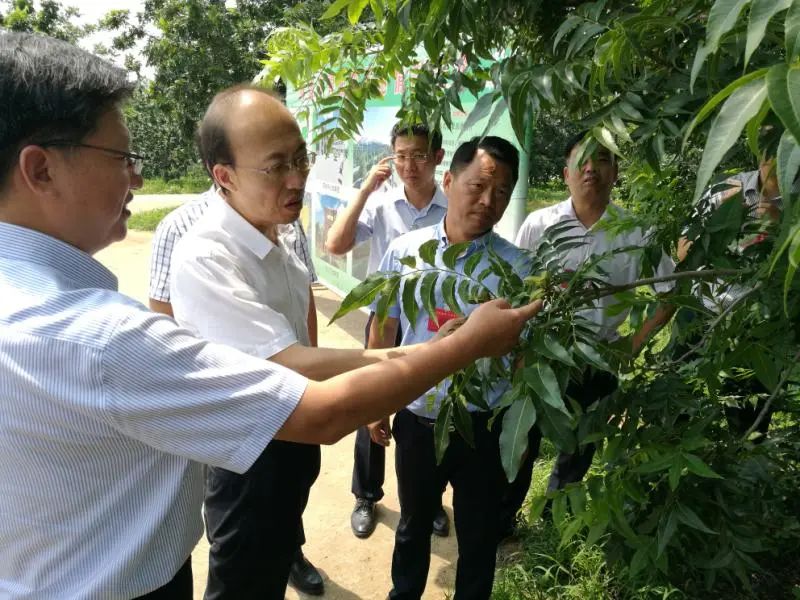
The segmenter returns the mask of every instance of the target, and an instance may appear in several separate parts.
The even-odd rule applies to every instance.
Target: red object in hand
[[[441,326],[450,320],[457,318],[458,315],[451,311],[440,308],[436,308],[435,311],[437,320],[435,321],[429,317],[427,329],[431,332],[438,332]]]

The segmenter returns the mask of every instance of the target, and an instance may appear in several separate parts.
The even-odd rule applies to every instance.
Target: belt
[[[417,422],[423,425],[428,427],[433,428],[435,424],[435,419],[432,419],[416,415],[416,414],[412,413]]]

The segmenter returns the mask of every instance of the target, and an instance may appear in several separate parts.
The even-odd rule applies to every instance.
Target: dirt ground
[[[322,471],[311,492],[309,504],[304,515],[307,542],[304,548],[306,555],[323,573],[326,591],[324,597],[330,600],[384,599],[391,587],[390,569],[395,527],[399,517],[399,511],[393,465],[394,459],[392,447],[387,451],[387,474],[384,499],[378,507],[379,525],[369,540],[361,540],[352,535],[348,521],[354,500],[350,492],[353,455],[354,434],[331,446],[322,448]],[[121,291],[145,303],[147,298],[151,233],[130,232],[126,241],[111,246],[97,255],[98,259],[118,276]],[[328,321],[338,305],[339,297],[322,287],[317,287],[314,292],[318,310],[320,346],[361,348],[364,317],[360,314],[350,314],[339,324],[327,326]],[[425,598],[443,598],[454,584],[456,553],[455,535],[452,531],[449,538],[433,538],[431,564]],[[202,599],[207,573],[207,542],[203,538],[193,552],[192,558],[195,586],[195,598]],[[290,587],[286,592],[289,599],[312,598],[298,593]],[[452,518],[450,488],[443,499],[446,509]]]

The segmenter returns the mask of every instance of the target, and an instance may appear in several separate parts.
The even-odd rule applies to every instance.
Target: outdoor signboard
[[[322,154],[317,147],[317,159],[307,182],[303,218],[315,267],[320,281],[339,293],[346,293],[366,277],[369,249],[369,243],[362,244],[344,256],[336,256],[325,251],[324,244],[327,233],[338,212],[357,192],[362,182],[374,164],[384,156],[391,155],[390,132],[401,104],[404,83],[402,75],[389,82],[383,98],[369,102],[360,134],[351,141],[336,143],[330,153]],[[527,193],[528,167],[527,153],[520,148],[506,112],[487,133],[507,139],[516,145],[521,154],[519,179],[503,219],[495,228],[500,235],[512,241],[517,230],[524,219]],[[444,160],[437,170],[437,182],[441,180],[455,150],[462,142],[482,133],[486,126],[486,118],[465,130],[463,126],[469,112],[477,101],[470,93],[461,96],[465,114],[454,109],[452,129],[443,129]],[[309,143],[314,136],[314,124],[318,121],[308,100],[304,100],[298,92],[290,89],[287,96],[287,106],[296,113],[302,108],[310,108],[307,121],[299,123]],[[385,186],[393,186],[401,183],[394,173]]]

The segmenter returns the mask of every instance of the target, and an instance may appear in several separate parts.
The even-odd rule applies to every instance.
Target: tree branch
[[[721,276],[730,275],[741,275],[749,272],[749,270],[729,269],[709,269],[711,270],[688,271],[678,272],[663,276],[647,278],[625,284],[615,285],[589,290],[583,290],[577,293],[579,297],[593,300],[643,286],[659,283],[689,279],[709,279]]]
[[[799,350],[787,367],[783,375],[755,420],[742,437],[742,440],[746,440],[757,428],[766,416],[773,402],[789,378],[794,367],[800,359],[800,352]]]

